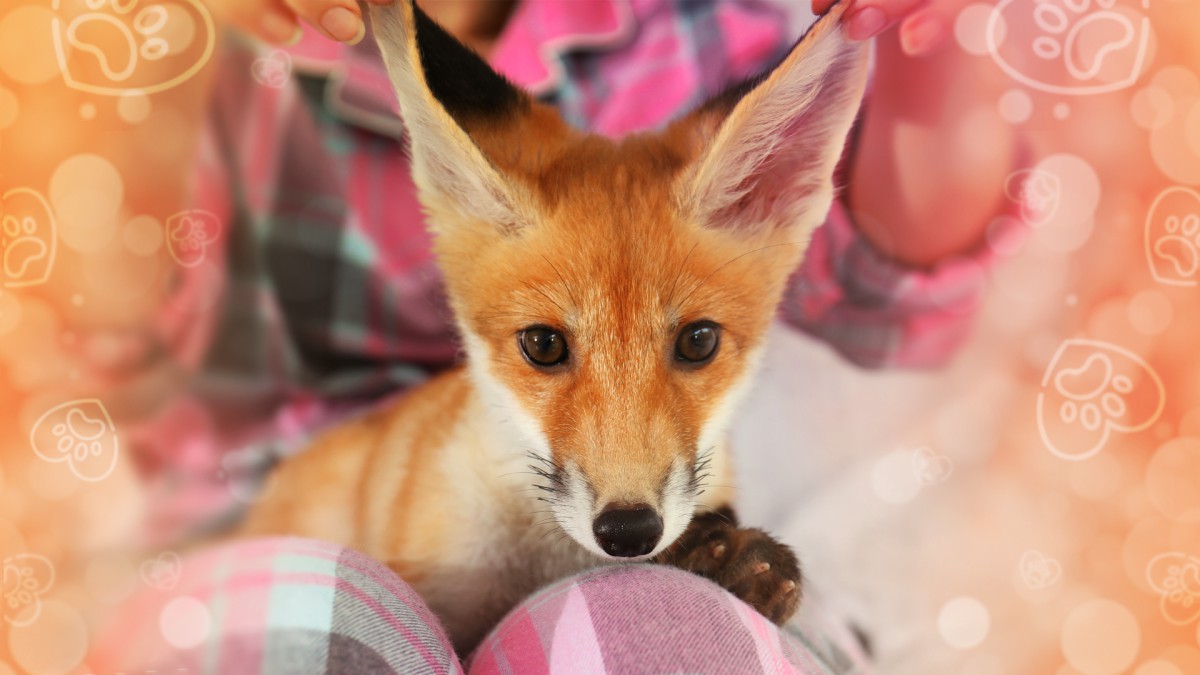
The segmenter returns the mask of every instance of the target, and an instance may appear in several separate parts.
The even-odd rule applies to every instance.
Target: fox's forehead
[[[699,146],[694,129],[684,126],[671,127],[659,133],[637,133],[616,139],[572,129],[550,110],[535,108],[523,116],[495,122],[480,129],[472,138],[499,173],[526,188],[541,208],[552,212],[561,208],[583,207],[627,210],[631,207],[653,207],[674,202],[672,191],[680,175],[694,160]]]
[[[673,189],[678,177],[688,164],[689,158],[682,150],[655,136],[636,136],[617,141],[592,136],[572,142],[537,174],[534,188],[540,200],[551,209],[603,207],[615,218],[640,212],[647,215],[656,211],[676,207]]]
[[[743,254],[763,247],[756,243],[690,224],[664,207],[638,206],[632,198],[616,213],[600,208],[577,208],[569,198],[553,215],[518,234],[499,237],[471,252],[443,258],[451,293],[462,317],[483,332],[510,332],[533,324],[548,324],[599,340],[625,343],[657,339],[689,322],[704,319],[728,322],[731,331],[748,330],[770,312],[772,291],[753,270],[779,266],[770,249],[748,257]]]

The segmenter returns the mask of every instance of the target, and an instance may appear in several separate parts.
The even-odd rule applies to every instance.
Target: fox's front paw
[[[716,511],[696,517],[682,536],[655,560],[672,565],[712,580],[746,602],[773,622],[780,625],[787,621],[798,608],[801,597],[801,572],[797,558],[790,548],[759,529],[738,527],[732,509],[724,507]]]

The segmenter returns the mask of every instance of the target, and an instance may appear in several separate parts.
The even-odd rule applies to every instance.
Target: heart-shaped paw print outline
[[[168,90],[186,81],[198,73],[212,59],[216,45],[216,26],[211,14],[202,0],[177,0],[144,2],[140,0],[112,0],[108,9],[103,1],[89,0],[86,4],[88,13],[65,20],[61,13],[64,0],[52,0],[51,7],[56,14],[50,23],[57,61],[67,87],[81,92],[109,96],[119,96],[132,91],[149,94]],[[126,82],[135,74],[139,59],[158,62],[168,56],[169,46],[161,37],[157,37],[166,21],[166,3],[187,7],[198,21],[197,34],[202,35],[203,47],[196,60],[181,71],[159,82],[130,84]],[[102,23],[126,38],[130,51],[125,68],[114,69],[100,48],[79,39],[79,31],[90,22]],[[98,58],[98,65],[109,82],[101,83],[83,81],[74,73],[68,55],[70,49],[91,53]],[[140,4],[145,4],[130,25],[126,25],[125,18]]]
[[[143,561],[139,568],[139,576],[147,586],[162,591],[170,591],[176,587],[182,575],[182,561],[179,555],[172,551],[163,551],[158,556]]]
[[[1190,236],[1184,231],[1189,216],[1200,214],[1200,192],[1184,186],[1172,186],[1159,193],[1148,210],[1144,227],[1145,252],[1152,276],[1156,282],[1166,285],[1194,287],[1200,284],[1200,237]],[[1186,215],[1180,220],[1175,232],[1156,226],[1160,223],[1166,223],[1170,217],[1164,218],[1160,211],[1165,200],[1181,197],[1190,201],[1195,205],[1195,211]],[[1189,260],[1181,260],[1163,244],[1174,244]],[[1161,229],[1167,230],[1165,234],[1157,231]]]
[[[1057,583],[1061,579],[1062,571],[1061,563],[1056,559],[1036,550],[1028,550],[1020,558],[1018,564],[1018,570],[1023,583],[1031,589],[1038,590],[1047,588]]]
[[[206,210],[195,209],[176,213],[167,219],[165,226],[168,254],[181,266],[191,268],[199,266],[204,260],[208,247],[219,240],[223,228],[220,219],[214,214]]]
[[[1084,96],[1118,91],[1134,85],[1146,66],[1152,29],[1150,19],[1143,14],[1136,23],[1124,15],[1111,10],[1115,2],[1098,2],[1099,11],[1087,15],[1087,0],[1068,0],[1062,4],[1073,13],[1084,15],[1070,27],[1067,23],[1047,27],[1045,14],[1067,17],[1058,7],[1044,0],[1000,0],[991,11],[985,33],[987,48],[993,60],[1007,75],[1023,85],[1051,94]],[[1064,84],[1048,82],[1044,73],[1037,76],[1022,71],[1018,64],[1023,60],[1006,58],[1001,47],[1010,33],[1009,27],[1026,25],[1025,16],[1009,21],[1005,17],[1019,1],[1033,8],[1033,21],[1044,34],[1031,42],[1031,53],[1043,62],[1047,60],[1061,60],[1064,68],[1074,82]],[[1116,43],[1104,45],[1094,57],[1093,67],[1082,66],[1075,61],[1073,46],[1079,42],[1084,28],[1089,25],[1115,21],[1128,24],[1128,34]],[[1132,55],[1129,73],[1109,81],[1097,81],[1098,65],[1113,51],[1128,50]],[[1058,48],[1047,51],[1046,45],[1053,45]]]
[[[5,224],[12,222],[27,223],[32,216],[24,214],[18,219],[9,212],[8,202],[17,198],[30,199],[39,209],[37,217],[32,219],[35,224],[44,223],[46,229],[34,238],[23,228],[13,236],[7,230],[2,233],[5,243],[0,252],[0,261],[5,273],[0,279],[0,286],[7,288],[20,288],[43,284],[48,280],[53,269],[57,251],[57,224],[47,199],[40,193],[26,186],[6,190],[0,197],[0,210]],[[11,254],[15,246],[21,246],[23,242],[37,242],[38,246],[33,248],[36,253],[36,260],[32,254],[14,262]],[[22,278],[36,261],[39,272],[27,278]]]
[[[30,443],[36,455],[44,461],[55,464],[66,463],[73,474],[81,480],[88,482],[99,482],[110,476],[116,467],[119,456],[119,439],[114,425],[108,412],[98,398],[73,400],[57,405],[43,413],[35,422],[30,431]],[[47,428],[48,422],[66,409],[66,414],[58,421]],[[85,469],[80,466],[94,459],[102,459],[100,463]],[[49,445],[42,439],[47,433],[53,439]],[[95,416],[89,416],[86,411],[90,409]],[[101,433],[95,433],[99,427]]]
[[[1007,198],[1020,207],[1021,217],[1030,227],[1042,227],[1053,219],[1060,205],[1062,188],[1060,177],[1051,172],[1036,168],[1029,168],[1013,172],[1005,180],[1004,191]]]
[[[269,54],[255,60],[250,68],[253,79],[262,85],[277,89],[283,88],[289,80],[292,70],[292,63],[290,55],[286,52],[281,50],[274,50]]]
[[[1142,357],[1123,347],[1102,341],[1075,338],[1064,341],[1051,359],[1043,376],[1036,402],[1036,414],[1038,430],[1045,446],[1055,456],[1068,461],[1081,461],[1097,454],[1105,445],[1113,432],[1134,433],[1146,429],[1158,420],[1165,408],[1166,390],[1160,376]],[[1125,375],[1116,374],[1116,356],[1134,363],[1156,388],[1156,403],[1154,411],[1140,423],[1126,424],[1115,422],[1113,418],[1124,414],[1126,408],[1122,396],[1132,392],[1133,382]],[[1064,369],[1076,372],[1096,362],[1108,363],[1106,383],[1092,392],[1099,400],[1099,404],[1085,403],[1081,405],[1059,390],[1061,381],[1060,374]],[[1077,421],[1090,431],[1101,431],[1089,447],[1075,449],[1058,447],[1048,429],[1047,419],[1052,416],[1070,424]],[[1070,369],[1059,368],[1064,356],[1070,351],[1083,348],[1092,350],[1083,366]],[[1065,399],[1063,405],[1050,409],[1047,392],[1051,390]],[[1095,425],[1087,423],[1093,416],[1097,420]],[[1099,393],[1111,387],[1115,391]]]
[[[1150,586],[1160,597],[1160,610],[1164,618],[1170,623],[1181,626],[1187,625],[1200,618],[1200,558],[1181,552],[1167,552],[1156,556],[1147,564],[1146,579]]]
[[[0,613],[8,624],[21,627],[33,624],[41,614],[41,599],[53,586],[55,579],[54,565],[44,556],[26,553],[14,555],[4,559],[0,566],[2,573],[2,597],[0,597]]]
[[[930,448],[922,447],[914,450],[912,456],[912,465],[915,477],[919,483],[925,486],[932,486],[946,481],[954,471],[953,461],[949,458],[938,454]]]

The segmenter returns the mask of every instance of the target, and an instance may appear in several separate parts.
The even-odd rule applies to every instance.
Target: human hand
[[[209,4],[215,13],[246,31],[266,41],[277,44],[292,44],[299,40],[301,33],[300,21],[309,23],[325,36],[336,41],[355,44],[365,36],[365,26],[359,4],[353,0],[209,0]],[[365,0],[371,4],[388,5],[396,0]]]
[[[898,34],[900,46],[905,54],[912,56],[928,53],[942,44],[949,34],[954,17],[946,11],[950,3],[925,0],[841,0],[852,3],[844,20],[846,35],[853,40],[863,40],[871,38],[898,24]],[[838,0],[812,0],[812,11],[819,15],[824,13]]]
[[[1022,141],[1019,128],[1001,118],[995,102],[1013,83],[993,62],[956,48],[951,38],[955,17],[971,0],[841,0],[850,3],[844,31],[849,39],[864,39],[877,34],[875,69],[869,96],[863,110],[846,198],[857,228],[880,253],[902,264],[929,269],[948,257],[977,250],[986,230],[1005,202],[1002,187],[1014,167]],[[832,0],[813,0],[815,9],[828,7]]]

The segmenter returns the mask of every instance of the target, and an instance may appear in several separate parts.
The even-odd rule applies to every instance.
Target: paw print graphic
[[[96,399],[82,399],[61,404],[45,412],[35,423],[30,433],[33,449],[40,458],[47,462],[66,464],[75,476],[84,481],[93,482],[107,478],[115,468],[119,452],[119,444],[114,425],[102,403]]]
[[[151,93],[168,89],[190,78],[211,58],[215,43],[215,30],[210,14],[199,0],[146,1],[140,0],[83,0],[81,8],[58,0],[54,0],[53,7],[57,13],[52,25],[56,54],[67,85],[77,90],[104,95],[118,95],[131,91]]]
[[[1200,284],[1200,210],[1200,194],[1189,188],[1177,186],[1165,190],[1157,196],[1148,213],[1145,228],[1145,240],[1146,252],[1152,275],[1156,281],[1164,284],[1182,286],[1195,286]]]
[[[912,462],[914,474],[919,483],[925,486],[932,486],[943,482],[948,479],[953,472],[953,462],[947,457],[938,454],[930,448],[922,447],[913,451]]]
[[[1037,419],[1040,435],[1047,448],[1058,457],[1069,460],[1083,460],[1099,452],[1113,432],[1130,433],[1146,429],[1158,419],[1165,405],[1165,391],[1160,377],[1141,357],[1119,346],[1093,340],[1073,339],[1065,342],[1059,349],[1045,372],[1037,399]]]
[[[38,285],[48,280],[54,261],[56,249],[55,223],[49,206],[44,197],[35,191],[27,188],[16,188],[3,193],[0,207],[0,287],[12,288]]]
[[[1132,85],[1144,69],[1151,33],[1151,26],[1143,11],[1148,0],[1142,2],[1111,0],[1003,0],[992,10],[986,34],[989,52],[1000,67],[1014,79],[1028,86],[1048,93],[1082,95],[1115,91]]]
[[[1147,580],[1154,591],[1160,595],[1160,611],[1167,621],[1176,625],[1187,625],[1200,618],[1200,558],[1180,552],[1171,552],[1158,555],[1147,565]]]
[[[222,228],[220,220],[215,214],[202,210],[191,210],[175,214],[166,221],[168,251],[174,260],[182,266],[190,268],[200,265],[205,258],[209,246],[219,241]]]
[[[285,86],[291,74],[292,66],[291,59],[287,52],[276,50],[267,55],[254,60],[251,71],[252,76],[259,84],[278,89]]]
[[[160,591],[169,591],[175,588],[182,574],[182,561],[179,555],[172,551],[164,551],[154,558],[143,561],[139,569],[140,577],[145,584]]]
[[[19,554],[5,558],[1,564],[2,570],[2,583],[0,613],[6,622],[15,626],[28,626],[36,621],[41,611],[41,597],[45,595],[54,584],[55,572],[53,565],[47,558],[34,554]]]
[[[1036,590],[1050,587],[1057,583],[1061,577],[1062,571],[1061,562],[1036,550],[1029,550],[1022,555],[1018,564],[1018,572],[1023,582],[1028,588]]]
[[[1022,219],[1032,227],[1039,227],[1051,221],[1058,209],[1062,193],[1062,186],[1059,177],[1051,172],[1036,168],[1019,170],[1009,175],[1006,180],[1004,190],[1008,199],[1019,206]]]

